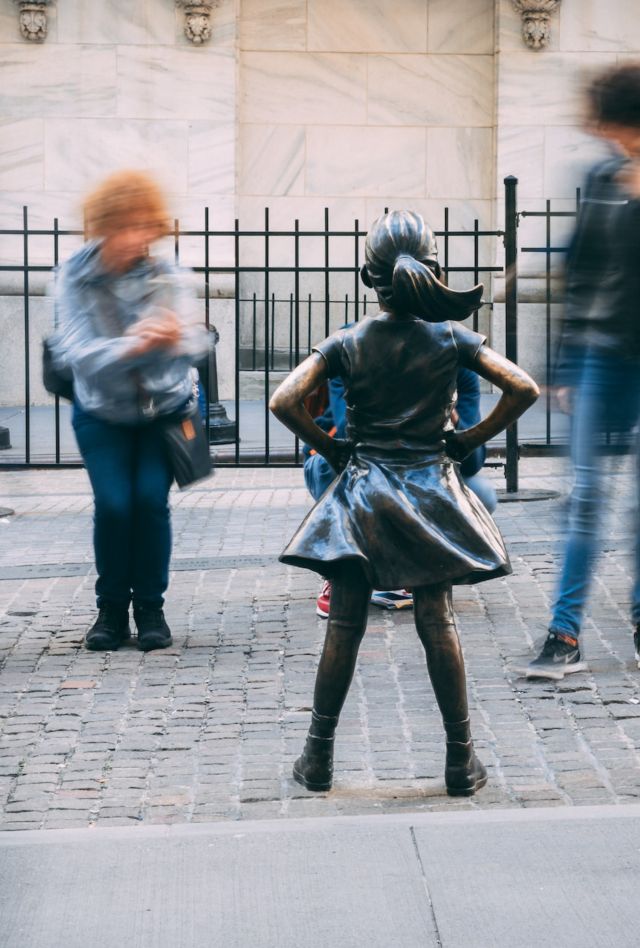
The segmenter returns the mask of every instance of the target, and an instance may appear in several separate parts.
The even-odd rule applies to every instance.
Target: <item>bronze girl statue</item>
[[[269,408],[294,434],[321,453],[340,474],[303,521],[280,560],[317,571],[333,583],[326,637],[316,679],[311,725],[302,755],[295,761],[293,777],[309,790],[324,791],[332,786],[334,733],[353,676],[358,650],[365,631],[371,589],[412,588],[414,596],[416,629],[425,650],[428,669],[446,732],[445,788],[451,796],[470,796],[487,782],[486,771],[474,752],[470,731],[464,664],[452,607],[451,584],[475,583],[510,573],[510,564],[500,533],[483,504],[464,486],[457,462],[517,419],[538,397],[537,385],[526,373],[485,345],[485,338],[459,324],[481,305],[482,284],[460,293],[442,283],[434,233],[417,213],[397,210],[376,220],[367,237],[362,280],[376,291],[381,312],[351,328],[338,331],[314,348],[312,354],[288,376],[272,397]],[[458,365],[468,366],[503,391],[501,398],[489,416],[471,429],[454,432],[451,416],[456,397],[455,384]],[[302,403],[324,380],[339,376],[345,383],[349,439],[333,440],[315,424]]]

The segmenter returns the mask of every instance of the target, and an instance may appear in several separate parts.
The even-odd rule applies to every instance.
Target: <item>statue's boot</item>
[[[302,755],[296,761],[293,767],[293,778],[308,790],[313,791],[326,791],[331,788],[333,776],[333,756],[335,731],[338,721],[338,717],[331,717],[318,714],[314,709],[312,713],[312,720]]]
[[[468,718],[463,721],[454,723],[444,722],[447,737],[446,748],[445,779],[447,794],[451,796],[470,796],[485,785],[488,779],[486,769],[476,755],[474,750],[470,732],[470,723]]]

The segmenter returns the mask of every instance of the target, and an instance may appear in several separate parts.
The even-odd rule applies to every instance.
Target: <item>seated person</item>
[[[315,401],[322,413],[315,417],[315,423],[331,436],[341,439],[346,438],[346,406],[343,383],[339,377],[329,380],[324,391],[319,391]],[[480,406],[480,377],[470,369],[459,366],[457,378],[457,402],[453,419],[457,429],[465,430],[479,423],[481,419]],[[482,445],[471,453],[461,464],[461,472],[463,480],[482,502],[491,514],[498,504],[495,490],[488,480],[478,475],[486,460],[486,447]],[[336,477],[336,473],[324,457],[303,445],[305,483],[314,501],[318,500]],[[413,606],[413,598],[410,591],[401,589],[385,591],[374,590],[370,602],[383,608],[396,609]],[[328,618],[331,592],[331,582],[325,579],[316,603],[316,612],[322,618]]]

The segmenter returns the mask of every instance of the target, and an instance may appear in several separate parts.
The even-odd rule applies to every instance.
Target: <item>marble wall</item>
[[[507,173],[518,177],[518,206],[521,211],[544,212],[548,200],[552,210],[575,211],[577,191],[589,166],[608,153],[603,144],[583,131],[583,88],[593,74],[602,68],[627,59],[640,59],[640,23],[637,0],[563,0],[551,19],[551,35],[548,47],[540,52],[524,47],[521,35],[521,19],[509,0],[497,2],[495,77],[496,101],[496,151],[495,174],[496,218],[500,223],[504,213],[502,182]],[[522,215],[518,226],[520,290],[519,322],[520,360],[542,383],[546,382],[545,348],[546,304],[545,255],[524,249],[546,245],[545,218]],[[496,347],[504,346],[503,284],[496,280],[493,327]],[[565,246],[574,222],[571,217],[551,219],[551,244],[557,247]],[[562,257],[558,253],[551,256],[552,269],[561,275]],[[561,279],[553,284],[553,300],[560,301],[562,292]],[[562,309],[553,302],[551,309],[552,324],[556,323]],[[497,246],[497,263],[502,263],[502,246]]]
[[[509,0],[224,0],[212,13],[213,37],[197,48],[183,36],[184,13],[170,0],[59,0],[49,8],[49,37],[43,45],[29,44],[20,38],[14,0],[0,0],[0,227],[20,227],[23,204],[29,204],[31,224],[50,226],[55,215],[63,226],[79,225],[82,193],[113,168],[136,165],[151,168],[170,192],[174,210],[184,227],[201,227],[208,204],[213,225],[228,227],[237,216],[246,228],[262,226],[267,205],[272,229],[321,228],[327,208],[332,228],[366,227],[386,206],[416,208],[440,229],[446,205],[452,228],[499,227],[503,218],[502,179],[508,173],[519,177],[520,208],[537,211],[550,199],[559,210],[572,208],[582,171],[602,149],[581,130],[580,91],[585,75],[605,64],[640,55],[638,0],[563,0],[552,18],[550,48],[534,52],[523,45],[520,18]],[[531,307],[539,304],[541,258],[523,253],[521,263]],[[274,276],[269,289],[285,299],[279,339],[287,344],[289,281]],[[522,247],[541,242],[541,220],[524,216],[518,233]],[[301,241],[301,262],[317,266],[324,254],[323,240],[309,237]],[[273,238],[270,261],[286,266],[293,262],[293,241]],[[484,325],[500,341],[500,285],[488,280],[487,293],[497,300],[492,323],[484,312]],[[331,241],[331,263],[353,261],[353,241],[337,237]],[[181,246],[183,263],[202,264],[203,240],[188,237]],[[0,237],[0,261],[21,261],[20,238]],[[480,250],[480,265],[500,264],[501,242],[485,239]],[[472,263],[472,242],[455,237],[448,248],[457,262]],[[331,298],[354,293],[353,274],[331,280]],[[32,263],[51,261],[51,240],[33,240]],[[304,291],[323,300],[323,274],[305,274]],[[260,239],[248,239],[241,252],[259,267],[264,249]],[[264,282],[259,275],[242,277],[242,294],[264,293]],[[217,264],[232,260],[231,241],[211,242]],[[20,275],[0,277],[0,294],[20,292]],[[324,333],[326,312],[321,304],[312,319],[312,336]],[[223,297],[234,291],[229,278],[214,278],[212,292]],[[555,222],[554,241],[562,242],[571,221]],[[44,292],[45,278],[33,275],[33,291]],[[335,305],[331,319],[342,320],[346,311]],[[532,334],[527,354],[540,349]],[[62,257],[73,248],[69,241],[61,246]]]
[[[305,226],[320,226],[324,206],[343,224],[357,219],[364,225],[388,206],[413,206],[441,225],[443,202],[449,203],[463,225],[478,217],[487,226],[491,220],[493,193],[494,65],[494,0],[468,0],[463,5],[441,0],[404,0],[400,8],[394,0],[241,0],[239,30],[240,64],[238,197],[242,216],[256,219],[267,202],[277,222],[298,217]]]
[[[323,228],[326,208],[331,229],[367,228],[387,207],[410,207],[423,213],[438,230],[444,225],[444,206],[449,205],[451,227],[491,227],[494,213],[494,0],[467,0],[462,4],[443,0],[333,0],[241,0],[238,38],[240,62],[238,114],[239,129],[238,202],[240,219],[250,226],[262,226],[265,205],[269,205],[272,228],[290,228],[296,218],[304,231]],[[354,275],[346,273],[330,275],[328,318],[331,329],[354,317]],[[311,337],[313,341],[327,333],[326,287],[323,274],[304,274],[304,296],[311,295]],[[289,328],[287,300],[294,287],[291,277],[274,276],[268,289],[281,299],[274,324],[277,346],[287,347]],[[353,265],[353,239],[335,237],[330,240],[329,257],[333,264]],[[301,242],[303,258],[321,264],[324,258],[323,240],[306,237]],[[258,274],[243,279],[243,291],[263,296],[265,283]],[[291,264],[294,247],[283,240],[274,251]],[[495,252],[488,239],[480,254],[489,262]],[[462,250],[468,263],[474,259],[471,240]]]
[[[223,0],[212,21],[214,26],[212,40],[199,48],[189,43],[183,33],[184,12],[177,10],[174,0],[60,0],[49,8],[49,36],[44,44],[29,44],[20,38],[13,0],[0,0],[0,227],[15,219],[23,204],[29,204],[33,221],[50,224],[55,214],[63,226],[78,222],[81,197],[95,182],[115,168],[136,166],[151,169],[170,192],[175,213],[191,223],[200,223],[202,206],[208,201],[230,220],[234,211],[236,159],[236,0]]]

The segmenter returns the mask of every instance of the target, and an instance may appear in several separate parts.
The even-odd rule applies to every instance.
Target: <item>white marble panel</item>
[[[241,60],[241,81],[242,97],[241,120],[248,124],[277,123],[300,125],[343,124],[357,124],[366,122],[366,57],[344,54],[316,54],[286,53],[243,53]]]
[[[461,126],[485,126],[493,124],[494,80],[493,57],[448,55],[426,56],[405,55],[401,56],[369,56],[368,83],[368,116],[370,124],[383,125],[436,125],[451,126],[452,118]]]
[[[493,200],[470,200],[419,198],[408,198],[396,195],[386,195],[381,199],[369,199],[367,203],[366,228],[384,212],[385,208],[412,210],[422,215],[434,230],[443,231],[445,222],[445,207],[449,213],[449,230],[461,230],[472,234],[477,219],[479,230],[491,230],[496,228]],[[473,267],[473,240],[470,236],[449,239],[449,264]],[[478,262],[480,267],[492,267],[495,263],[497,240],[492,237],[480,237],[478,247],[479,255]],[[450,274],[450,283],[457,288],[468,288],[473,282],[473,273]],[[447,258],[444,236],[438,235],[439,260],[444,265]],[[489,272],[480,272],[479,281],[485,283],[485,297],[489,298],[491,279]]]
[[[463,3],[453,3],[449,0],[428,0],[427,6],[428,16],[428,51],[434,53],[489,54],[494,53],[495,5],[494,0],[467,0]]]
[[[209,225],[211,229],[226,230],[233,228],[234,220],[237,214],[236,201],[235,196],[227,195],[214,195],[211,200],[198,196],[186,195],[175,195],[172,206],[179,221],[182,229],[198,229],[204,226],[204,208],[209,206]]]
[[[74,228],[81,225],[82,219],[77,193],[73,193],[67,190],[51,192],[47,191],[34,192],[14,189],[0,192],[0,228],[9,228],[22,227],[22,209],[25,204],[28,208],[30,226],[45,228],[52,228],[54,218],[58,216],[60,228],[67,229]]]
[[[563,50],[580,51],[640,51],[640,7],[637,0],[615,0],[615,3],[604,3],[600,0],[582,0],[578,3],[565,1],[561,5],[559,13],[559,25],[560,45]]]
[[[239,201],[239,215],[242,228],[263,227],[265,204],[270,208],[270,226],[276,229],[293,229],[295,220],[299,220],[300,229],[316,230],[324,228],[324,212],[326,207],[329,211],[331,227],[348,229],[353,228],[355,220],[359,220],[361,226],[366,222],[366,200],[351,195],[339,198],[306,196],[240,196]]]
[[[491,199],[493,190],[494,150],[492,128],[428,128],[427,133],[427,153],[426,196],[438,198],[462,198]]]
[[[188,189],[190,194],[207,196],[219,194],[233,194],[235,187],[235,172],[236,134],[235,125],[230,123],[222,124],[203,122],[190,122],[188,130]]]
[[[40,190],[44,185],[44,134],[43,121],[39,119],[27,119],[25,120],[0,120],[0,190],[18,189],[23,190]]]
[[[271,195],[304,194],[305,131],[303,127],[279,125],[242,125],[240,129],[240,155],[239,190],[242,195]]]
[[[18,18],[13,4],[0,4],[0,44],[16,43],[21,42],[21,37]]]
[[[604,142],[574,127],[548,127],[545,132],[544,175],[544,198],[575,198],[576,188],[583,184],[586,173],[592,165],[611,154]]]
[[[308,127],[307,132],[306,193],[314,195],[340,195],[371,196],[392,193],[408,197],[424,195],[426,134],[424,129],[383,129],[367,127],[329,127],[322,128]]]
[[[427,52],[427,4],[426,0],[376,0],[351,0],[347,3],[342,0],[308,0],[308,46],[309,50],[368,52]]]
[[[240,48],[244,50],[297,50],[302,51],[306,49],[307,13],[307,0],[242,0],[240,18]]]
[[[128,0],[102,0],[91,2],[84,0],[63,0],[57,4],[58,28],[58,41],[62,43],[108,43],[136,45],[174,44],[176,31],[176,17],[175,4],[164,0],[137,0],[133,3]]]
[[[185,193],[187,188],[188,127],[186,122],[160,122],[111,119],[59,120],[52,119],[45,122],[45,188],[53,190],[85,191],[109,173],[120,168],[133,167],[148,168],[170,192]]]
[[[582,92],[584,79],[585,57],[577,53],[530,52],[526,53],[509,52],[501,54],[498,78],[498,126],[519,125],[578,125],[582,120],[583,109]],[[615,56],[597,53],[589,56],[587,64],[590,70],[601,68],[615,61]]]
[[[24,43],[2,47],[2,79],[0,85],[0,114],[6,117],[67,116],[114,115],[116,104],[116,59],[114,49],[106,46],[78,47],[49,44],[40,45]]]
[[[449,228],[472,230],[476,219],[478,220],[480,229],[491,229],[494,225],[494,203],[489,200],[445,200],[429,198],[409,198],[390,193],[379,198],[368,198],[366,220],[369,224],[384,212],[385,208],[414,210],[425,218],[432,228],[439,230],[443,229],[445,207],[449,208]]]
[[[546,357],[546,305],[521,301],[518,312],[518,364],[534,378],[539,385],[547,384]],[[505,308],[503,303],[495,303],[494,307],[493,320],[492,348],[501,353],[505,353]],[[552,338],[557,338],[558,325],[562,315],[562,307],[551,304]],[[555,361],[556,351],[552,349],[552,360]],[[554,420],[554,426],[559,423]]]
[[[233,122],[235,118],[235,57],[230,49],[209,49],[206,53],[196,47],[190,49],[131,46],[117,46],[118,95],[118,116],[125,118],[172,119],[200,119],[217,122]]]
[[[506,175],[512,175],[518,178],[518,192],[521,198],[540,198],[544,196],[544,130],[542,126],[524,126],[517,125],[497,128],[497,181],[499,189]]]

